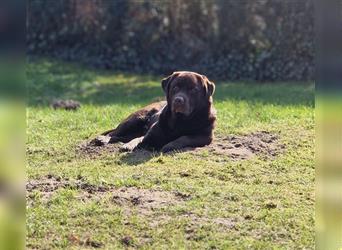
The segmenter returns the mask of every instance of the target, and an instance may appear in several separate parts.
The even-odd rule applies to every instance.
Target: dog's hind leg
[[[123,142],[126,143],[134,139],[139,137],[144,136],[151,126],[159,117],[158,113],[161,109],[165,107],[166,102],[159,102],[157,103],[153,103],[137,111],[129,116],[123,121],[114,129],[109,130],[103,133],[98,137],[94,139],[91,143],[97,145],[103,145],[109,143]]]
[[[146,129],[145,128],[147,122],[145,117],[140,117],[133,115],[131,115],[121,123],[114,129],[102,134],[110,137],[109,143],[122,142],[126,143],[130,141],[135,138],[140,137],[144,135]]]
[[[117,126],[115,129],[109,130],[103,133],[99,136],[91,141],[92,144],[100,146],[105,144],[121,142],[126,143],[138,137],[139,137],[143,136],[146,131],[146,126],[147,122],[145,117],[143,116],[137,116],[136,114],[132,114]]]

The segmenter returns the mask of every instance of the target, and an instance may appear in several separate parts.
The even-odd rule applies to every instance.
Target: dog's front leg
[[[127,143],[126,143],[120,147],[120,151],[123,152],[127,152],[132,151],[136,148],[139,143],[141,143],[144,137],[139,137],[137,138],[136,138]]]
[[[175,140],[170,142],[162,147],[161,152],[165,153],[176,150],[180,150],[186,147],[202,147],[210,144],[212,140],[212,136],[208,135],[195,135],[193,136],[182,136]]]
[[[145,149],[153,151],[155,150],[159,150],[166,144],[170,141],[158,122],[157,121],[150,129],[139,144],[137,145],[135,149]]]

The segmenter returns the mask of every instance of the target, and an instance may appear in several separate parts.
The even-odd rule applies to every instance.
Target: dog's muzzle
[[[177,96],[173,99],[172,106],[172,111],[175,113],[188,114],[188,106],[186,102],[186,99],[182,96]]]

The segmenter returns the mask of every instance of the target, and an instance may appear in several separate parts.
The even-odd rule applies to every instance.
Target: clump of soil
[[[119,153],[120,151],[120,149],[123,144],[124,143],[107,144],[105,144],[101,146],[95,144],[91,141],[92,142],[88,142],[80,144],[77,148],[76,151],[82,154],[93,158],[94,157],[99,156],[103,154],[112,153]]]
[[[279,136],[266,131],[259,132],[255,132],[250,134],[238,136],[234,135],[230,135],[226,137],[219,137],[210,145],[206,148],[211,152],[217,155],[225,155],[231,158],[236,160],[249,159],[256,155],[267,158],[276,156],[283,151],[284,145],[279,142]]]
[[[81,106],[82,105],[78,102],[73,100],[63,100],[57,99],[59,100],[54,100],[51,105],[54,109],[59,109],[72,110],[76,110],[80,108]]]
[[[182,151],[189,151],[194,154],[198,154],[206,150],[215,155],[226,156],[234,160],[240,160],[249,159],[256,155],[265,158],[272,158],[284,151],[284,145],[279,142],[279,136],[266,131],[261,131],[245,135],[229,135],[225,137],[219,136],[209,145],[205,147],[193,148],[187,148]],[[101,146],[95,145],[92,143],[84,143],[77,149],[83,154],[92,157],[106,153],[121,153],[121,149],[122,143],[110,144],[105,144]],[[140,150],[133,153],[128,153],[139,157],[137,158],[150,158],[151,152]]]

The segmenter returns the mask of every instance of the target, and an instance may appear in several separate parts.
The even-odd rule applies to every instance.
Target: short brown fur
[[[165,93],[167,101],[153,103],[137,111],[129,116],[114,129],[105,132],[101,135],[110,137],[109,143],[122,142],[126,143],[123,148],[128,151],[141,148],[151,150],[156,150],[166,152],[177,150],[187,147],[201,147],[210,144],[213,138],[213,133],[216,117],[216,112],[213,106],[212,96],[216,86],[204,76],[194,72],[182,71],[178,71],[162,80],[162,87]],[[98,142],[99,138],[93,141]]]

